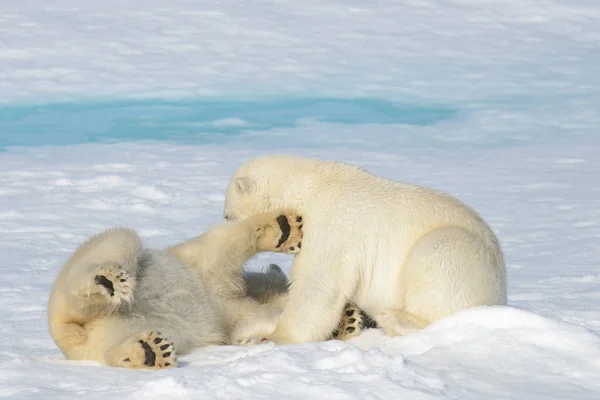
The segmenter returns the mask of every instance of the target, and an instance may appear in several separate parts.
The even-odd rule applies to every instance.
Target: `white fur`
[[[200,346],[229,343],[232,332],[245,337],[251,336],[267,322],[274,325],[280,312],[287,287],[287,280],[279,268],[271,266],[265,274],[251,273],[244,275],[243,264],[258,251],[282,251],[299,243],[301,232],[295,224],[296,215],[290,215],[292,230],[286,243],[277,249],[281,234],[280,227],[276,219],[281,213],[270,213],[240,222],[230,222],[215,226],[203,235],[162,251],[143,248],[136,232],[125,228],[116,228],[92,237],[80,247],[67,262],[56,279],[49,302],[48,317],[50,332],[54,340],[68,358],[95,360],[105,365],[135,368],[162,368],[176,365],[175,352],[181,354]],[[145,365],[146,353],[140,340],[148,344],[156,353],[156,365]],[[114,289],[113,295],[102,285],[98,283],[98,279],[110,279]]]
[[[224,213],[228,219],[241,219],[283,207],[292,207],[304,216],[302,250],[293,263],[289,298],[276,329],[268,337],[278,343],[293,343],[325,339],[336,323],[341,310],[348,300],[370,314],[389,335],[403,335],[465,308],[482,305],[506,304],[506,274],[503,256],[496,236],[477,213],[453,197],[431,189],[388,180],[374,175],[348,164],[289,156],[268,156],[253,160],[241,166],[232,178],[227,189]]]

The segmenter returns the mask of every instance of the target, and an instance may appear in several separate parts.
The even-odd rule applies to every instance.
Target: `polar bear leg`
[[[71,358],[78,358],[88,338],[88,332],[83,328],[84,324],[101,316],[116,312],[123,304],[132,303],[140,241],[136,233],[128,229],[121,228],[110,230],[92,237],[80,246],[63,268],[56,281],[49,302],[48,318],[51,335],[59,347]]]
[[[70,306],[77,308],[105,308],[112,311],[117,310],[121,304],[133,302],[133,292],[137,270],[137,263],[140,246],[140,239],[133,230],[118,228],[102,233],[91,238],[78,249],[68,263],[64,284],[65,293],[70,299]]]
[[[421,328],[425,325],[465,308],[483,305],[506,304],[506,291],[505,272],[502,254],[496,242],[463,228],[455,227],[446,227],[432,231],[421,238],[410,251],[402,271],[403,275],[400,290],[404,295],[403,309],[391,312],[387,310],[376,320],[398,334]],[[388,323],[394,319],[389,316],[394,316],[398,323]]]
[[[347,302],[347,298],[342,293],[340,287],[342,283],[340,279],[340,260],[336,258],[334,252],[320,254],[301,252],[294,260],[288,297],[276,328],[272,333],[266,335],[266,338],[279,344],[292,343],[298,343],[327,340],[338,326],[342,312]]]
[[[85,326],[87,337],[85,343],[70,351],[69,358],[94,360],[108,366],[130,368],[148,368],[153,369],[174,367],[177,365],[175,351],[179,347],[185,347],[186,338],[191,334],[187,325],[178,322],[177,318],[171,315],[166,316],[122,313],[104,316],[92,321]]]
[[[181,262],[193,268],[213,270],[217,268],[225,269],[229,272],[239,273],[242,269],[245,262],[260,251],[272,251],[293,254],[300,252],[302,236],[302,217],[290,210],[284,210],[275,212],[260,214],[241,221],[223,223],[212,227],[209,231],[202,235],[169,248],[168,251],[172,254]]]

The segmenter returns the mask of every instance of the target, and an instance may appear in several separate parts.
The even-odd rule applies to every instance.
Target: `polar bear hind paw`
[[[337,329],[333,331],[330,337],[330,340],[339,340],[346,341],[354,337],[359,335],[362,330],[369,328],[377,328],[375,321],[354,304],[348,303],[343,310],[341,319]]]
[[[176,354],[173,344],[165,338],[158,332],[149,332],[141,335],[137,341],[134,340],[130,345],[126,347],[121,362],[121,366],[134,369],[152,369],[173,368],[177,366]]]
[[[289,254],[296,254],[300,252],[303,234],[302,233],[303,218],[298,214],[290,211],[271,213],[263,225],[262,223],[257,230],[259,234],[258,245],[261,250],[279,252]]]

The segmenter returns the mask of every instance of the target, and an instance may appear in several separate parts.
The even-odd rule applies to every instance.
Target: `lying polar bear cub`
[[[229,343],[232,330],[238,335],[255,333],[254,320],[268,320],[279,316],[287,287],[286,277],[277,266],[271,267],[266,274],[250,273],[244,277],[243,264],[259,251],[271,251],[296,253],[301,245],[301,217],[289,211],[261,214],[240,222],[231,222],[217,225],[203,235],[162,251],[143,248],[136,231],[119,227],[96,235],[80,246],[67,262],[56,279],[49,301],[48,318],[51,336],[68,358],[78,360],[94,360],[109,366],[133,368],[167,368],[176,366],[176,352],[181,354],[200,346]]]
[[[291,272],[291,285],[286,304],[275,329],[246,340],[251,341],[261,340],[260,335],[277,343],[296,343],[326,339],[337,322],[341,311],[347,301],[355,304],[373,318],[388,335],[403,335],[470,306],[506,304],[506,271],[502,252],[495,234],[476,212],[453,197],[431,189],[388,180],[371,174],[354,166],[336,162],[290,156],[266,156],[249,161],[238,169],[227,187],[224,215],[227,219],[242,220],[264,212],[286,207],[292,207],[304,216],[302,250],[295,258]]]

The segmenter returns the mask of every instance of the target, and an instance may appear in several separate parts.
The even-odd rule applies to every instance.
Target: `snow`
[[[562,95],[597,96],[598,75],[594,73],[600,60],[598,22],[600,13],[595,0],[488,1],[472,0],[405,1],[381,0],[370,4],[363,1],[308,0],[301,2],[274,0],[241,1],[237,0],[208,1],[176,0],[166,5],[160,1],[120,0],[91,1],[55,0],[50,5],[36,0],[23,0],[16,3],[3,1],[0,16],[0,35],[2,42],[0,92],[6,100],[79,96],[144,95],[239,95],[307,93],[382,94],[405,98],[468,99],[497,99],[526,94],[531,96]]]
[[[595,0],[533,0],[511,1],[429,0],[360,2],[327,0],[287,1],[155,1],[23,0],[0,3],[0,190],[0,332],[5,344],[0,350],[0,397],[19,399],[85,398],[336,399],[449,398],[472,399],[600,399],[600,168],[598,127],[600,123],[600,8]],[[508,260],[509,306],[465,310],[406,337],[390,338],[373,329],[350,341],[283,346],[264,344],[249,348],[226,346],[199,349],[180,359],[180,368],[155,372],[119,370],[65,359],[47,333],[45,309],[50,287],[63,261],[85,237],[116,224],[136,227],[149,245],[162,246],[197,235],[221,219],[224,187],[237,166],[255,155],[276,152],[288,152],[352,162],[385,177],[427,185],[449,192],[477,209],[498,233]],[[150,99],[169,109],[192,104],[207,114],[158,131],[145,132],[143,124],[128,124],[129,133],[114,125],[110,143],[100,143],[93,133],[104,117],[123,122],[123,108],[145,105]],[[444,117],[429,120],[387,119],[376,112],[390,105],[405,105],[409,111],[448,110]],[[249,263],[251,269],[277,262],[289,272],[291,257],[265,253]],[[40,105],[51,111],[51,118],[15,124],[15,115],[27,115]],[[81,114],[76,104],[106,104],[100,114]],[[224,101],[237,106],[212,115]],[[298,99],[310,100],[299,109],[288,106]],[[335,108],[325,108],[320,99],[334,99]],[[352,104],[354,97],[376,99]]]

